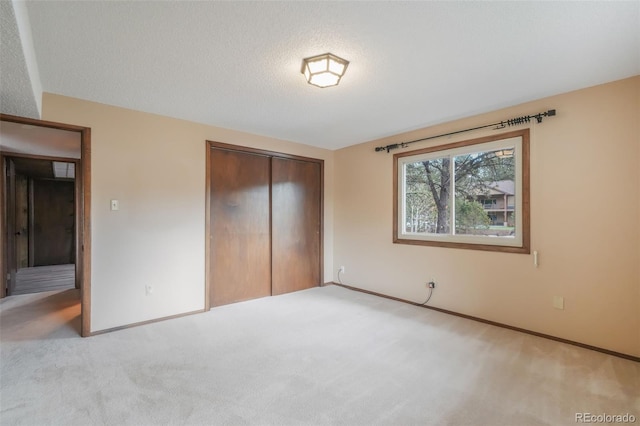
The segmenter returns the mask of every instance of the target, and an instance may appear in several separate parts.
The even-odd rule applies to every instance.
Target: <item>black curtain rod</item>
[[[407,147],[409,145],[414,143],[433,139],[457,134],[490,127],[495,126],[495,131],[510,126],[518,125],[531,122],[532,117],[536,119],[537,123],[541,123],[544,117],[556,116],[556,109],[552,109],[541,113],[513,118],[508,120],[476,127],[466,129],[442,134],[418,139],[410,141],[382,146],[374,148],[376,152],[383,151],[389,152],[394,149]]]

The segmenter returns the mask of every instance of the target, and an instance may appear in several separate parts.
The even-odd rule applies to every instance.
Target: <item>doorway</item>
[[[90,128],[0,114],[0,216],[0,276],[3,280],[0,290],[0,297],[6,297],[24,291],[19,286],[20,278],[31,280],[30,285],[42,290],[42,284],[36,281],[47,281],[46,285],[59,284],[80,290],[81,336],[90,336],[90,139]],[[70,148],[70,138],[80,141],[78,148]]]
[[[282,294],[318,286],[322,284],[323,198],[323,160],[297,156],[213,142],[207,142],[207,209],[206,308],[272,295]]]
[[[7,296],[76,288],[80,288],[79,282],[75,281],[75,170],[78,164],[78,160],[70,158],[41,157],[4,154],[4,167],[7,171],[5,184],[7,220],[7,234],[15,236],[9,240],[7,253],[11,253],[9,265],[10,272],[6,289]]]

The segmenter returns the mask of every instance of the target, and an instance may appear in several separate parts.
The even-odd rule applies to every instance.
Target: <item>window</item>
[[[493,136],[443,145],[394,155],[394,243],[412,244],[521,253],[529,253],[529,129]]]
[[[488,198],[484,198],[479,201],[481,201],[483,206],[485,209],[489,209],[494,208],[494,207],[497,203],[497,201],[496,199]]]

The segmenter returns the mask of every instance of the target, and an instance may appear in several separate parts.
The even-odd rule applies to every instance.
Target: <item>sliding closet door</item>
[[[302,161],[275,157],[272,160],[272,294],[275,295],[320,286],[321,244],[321,165],[317,162]]]
[[[270,157],[243,152],[231,151],[213,148],[210,153],[210,186],[211,190],[210,219],[211,239],[210,252],[210,305],[215,306],[271,295],[270,218]]]

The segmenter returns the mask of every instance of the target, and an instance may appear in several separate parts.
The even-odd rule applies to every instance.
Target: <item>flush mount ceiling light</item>
[[[323,88],[337,85],[345,72],[349,62],[330,53],[320,55],[303,59],[302,67],[301,71],[305,76],[308,83]]]
[[[54,178],[57,179],[63,178],[70,179],[75,179],[75,164],[73,163],[62,162],[52,161],[53,167]]]

